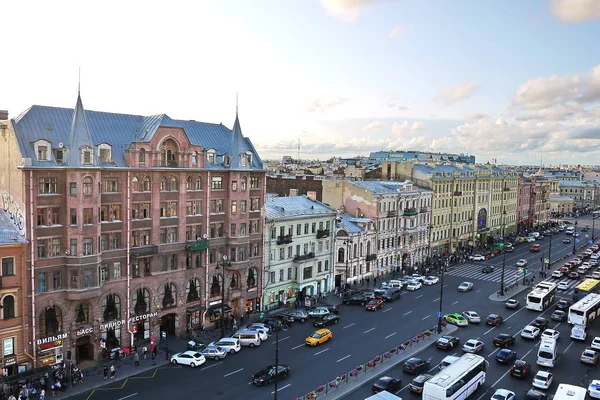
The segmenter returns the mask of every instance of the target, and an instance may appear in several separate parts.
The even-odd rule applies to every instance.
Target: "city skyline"
[[[268,1],[245,2],[232,0],[225,2],[175,3],[167,9],[157,2],[105,3],[102,9],[60,0],[51,4],[35,1],[26,5],[16,2],[4,6],[11,62],[4,63],[4,81],[0,99],[0,109],[8,109],[12,119],[35,104],[71,108],[75,105],[80,67],[82,97],[88,110],[147,115],[166,114],[175,119],[191,119],[233,126],[239,92],[239,113],[243,134],[251,139],[264,160],[297,155],[299,142],[301,159],[326,159],[333,156],[349,157],[374,151],[408,150],[473,154],[479,163],[495,160],[501,164],[587,164],[598,164],[600,137],[600,43],[600,3],[590,0],[543,0],[521,3],[367,0],[318,0],[295,3]]]

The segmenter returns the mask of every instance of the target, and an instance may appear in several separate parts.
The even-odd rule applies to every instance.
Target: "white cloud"
[[[399,37],[403,36],[412,30],[412,26],[408,25],[397,25],[392,29],[388,35],[390,37]]]
[[[324,98],[312,100],[306,107],[306,112],[314,112],[319,111],[323,112],[330,109],[340,105],[348,101],[348,98],[342,97],[334,97],[336,98],[322,99]]]
[[[353,22],[358,18],[361,11],[367,8],[372,4],[384,1],[385,0],[319,0],[321,4],[331,16],[350,22]]]
[[[450,105],[469,98],[479,89],[479,85],[469,81],[459,83],[444,89],[438,92],[434,98],[434,101],[442,103],[446,105]]]
[[[464,116],[465,119],[472,120],[477,120],[489,118],[489,115],[481,113],[473,112],[474,113],[469,113]]]
[[[411,134],[413,134],[423,128],[423,121],[416,121],[411,124],[406,120],[401,123],[395,122],[392,128],[392,133],[396,136],[402,137]]]
[[[377,130],[387,125],[385,122],[376,120],[370,123],[362,128],[362,131],[365,132],[372,130]]]
[[[570,24],[594,20],[600,18],[600,2],[597,0],[551,0],[551,12],[557,19],[566,24]]]

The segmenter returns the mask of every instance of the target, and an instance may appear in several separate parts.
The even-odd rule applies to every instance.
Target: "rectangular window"
[[[285,250],[284,248],[280,248],[279,251],[279,260],[284,260],[285,258]]]
[[[84,270],[83,275],[83,286],[84,288],[88,288],[95,287],[94,270],[88,269],[89,270]]]
[[[279,281],[284,281],[284,271],[282,268],[279,272]]]
[[[224,224],[222,223],[217,223],[217,233],[218,237],[223,237],[224,235]]]
[[[38,160],[43,161],[49,160],[48,159],[47,153],[48,151],[48,147],[46,146],[39,145],[37,146],[38,156]]]
[[[91,164],[92,159],[91,155],[91,151],[89,150],[84,150],[83,153],[83,164]]]
[[[102,284],[108,280],[108,265],[104,264],[100,266],[99,279],[100,284]]]
[[[251,211],[258,211],[260,208],[259,198],[251,198]]]
[[[53,276],[53,290],[58,290],[62,288],[62,275],[61,271],[53,271],[52,278]]]
[[[202,200],[194,201],[195,215],[202,215],[203,213]]]
[[[14,257],[8,257],[6,258],[2,258],[2,276],[10,276],[15,275],[14,266]]]
[[[116,178],[111,178],[103,180],[103,192],[118,192],[118,179]]]
[[[121,248],[121,235],[120,233],[117,233],[113,234],[111,239],[112,241],[111,248],[113,249],[117,249]]]
[[[324,269],[325,271],[329,271],[329,260],[325,260],[324,263]]]
[[[292,268],[287,268],[287,279],[290,280],[292,279]]]
[[[296,234],[297,236],[301,235],[302,231],[302,226],[301,224],[297,224],[296,229]]]
[[[71,271],[70,272],[70,288],[73,289],[79,289],[79,271],[77,270],[73,270]]]
[[[238,236],[247,236],[247,224],[245,223],[241,223],[240,226],[240,235]]]
[[[303,278],[304,280],[313,278],[312,277],[313,267],[312,266],[306,267],[303,270]]]
[[[287,249],[287,257],[288,259],[292,259],[293,257],[293,247],[291,246],[290,245]]]
[[[231,191],[237,191],[237,181],[232,181],[231,184]]]
[[[271,271],[269,275],[270,279],[270,283],[275,283],[275,272],[273,271]]]
[[[193,237],[193,226],[186,226],[186,230],[185,235],[186,239],[184,240],[188,241],[191,241]]]
[[[70,195],[72,196],[76,196],[77,194],[77,183],[75,182],[70,182]]]
[[[160,205],[160,217],[167,217],[168,210],[167,209],[167,202],[161,202]]]
[[[93,209],[91,208],[84,208],[83,211],[83,224],[85,225],[89,225],[93,224]]]
[[[178,229],[175,227],[174,227],[170,229],[170,238],[169,242],[172,243],[177,242],[178,240]]]
[[[178,214],[178,206],[177,202],[170,202],[169,212],[169,216],[172,217],[176,217]]]
[[[56,207],[54,207],[50,209],[51,214],[51,218],[50,225],[60,225],[60,208]]]
[[[70,239],[70,249],[69,251],[71,256],[76,256],[77,254],[77,239]]]
[[[83,255],[86,256],[93,254],[93,239],[91,238],[84,238],[83,241]]]
[[[39,194],[50,194],[57,193],[57,179],[55,178],[40,178],[39,181]]]
[[[224,213],[224,201],[223,199],[219,199],[218,201],[217,199],[217,212],[220,213]]]
[[[316,223],[312,223],[311,229],[312,227],[312,232],[313,234],[316,233]]]
[[[162,244],[167,243],[167,229],[165,228],[160,228],[160,243]]]
[[[246,213],[247,209],[247,201],[245,200],[241,200],[240,203],[240,212],[242,213]]]
[[[251,220],[250,223],[250,234],[257,233],[259,233],[259,221],[257,220]]]
[[[192,215],[194,215],[193,208],[193,201],[186,201],[186,214],[187,216]]]
[[[234,223],[232,223],[230,227],[230,236],[235,237],[236,235],[236,224]]]
[[[115,262],[113,265],[113,279],[120,279],[121,277],[121,266],[120,262]]]
[[[113,204],[112,207],[111,215],[112,221],[121,221],[121,217],[120,210],[121,212],[120,204]]]
[[[15,354],[15,340],[14,336],[9,338],[4,338],[3,341],[3,356],[10,356]],[[7,311],[5,308],[4,313],[4,319],[13,318],[14,318],[14,310],[9,314],[11,315],[7,315]]]
[[[108,211],[108,205],[102,205],[100,208],[99,213],[99,217],[101,222],[108,222],[109,218]]]
[[[60,256],[61,254],[61,238],[52,238],[51,251],[51,256]]]
[[[253,246],[253,253],[252,253],[254,257],[261,255],[259,253],[259,247],[258,243],[255,243]]]
[[[77,225],[77,209],[73,208],[71,208],[70,211],[70,225]]]
[[[317,265],[317,273],[321,273],[322,271],[322,263],[320,260]]]
[[[37,240],[37,257],[40,258],[46,258],[47,256],[47,241],[45,240]]]
[[[309,232],[309,225],[310,224],[306,223],[304,225],[304,233],[306,236]]]
[[[236,200],[232,200],[231,203],[231,214],[237,214],[237,202]]]
[[[223,178],[221,177],[212,177],[212,189],[215,190],[219,190],[223,188]]]
[[[108,234],[102,234],[100,237],[100,243],[99,248],[100,246],[100,251],[104,251],[109,250],[108,244],[109,242],[109,238]]]
[[[259,178],[257,177],[251,177],[250,183],[250,187],[251,189],[255,189],[259,188]]]
[[[150,245],[150,231],[142,231],[141,234],[141,245],[146,246],[146,245]]]
[[[40,293],[47,292],[47,286],[46,273],[38,273],[38,292]]]
[[[216,200],[210,200],[210,204],[209,202],[210,208],[210,212],[211,214],[215,214],[216,212]]]
[[[171,270],[176,270],[177,268],[177,264],[178,258],[177,254],[172,254],[171,257]]]
[[[37,226],[48,226],[47,217],[47,212],[46,208],[37,208],[36,210],[37,222]]]

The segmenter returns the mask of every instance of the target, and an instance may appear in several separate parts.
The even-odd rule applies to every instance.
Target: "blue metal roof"
[[[336,225],[336,229],[343,229],[350,234],[359,233],[367,229],[365,225],[363,228],[360,224],[367,224],[371,221],[369,219],[356,217],[348,213],[338,213],[336,217],[337,218]]]
[[[371,192],[376,195],[394,194],[412,192],[410,191],[405,191],[403,188],[405,182],[391,181],[349,181],[349,183],[362,188]],[[427,189],[423,189],[413,184],[413,192],[431,192]]]
[[[125,152],[132,142],[149,142],[160,127],[170,127],[181,128],[186,134],[191,144],[201,146],[205,149],[215,149],[217,155],[229,154],[235,156],[230,146],[235,143],[235,151],[252,153],[252,164],[247,168],[254,169],[263,169],[263,164],[249,138],[242,137],[240,128],[238,141],[232,141],[233,131],[222,124],[217,124],[187,120],[175,120],[165,115],[147,116],[101,112],[85,110],[85,118],[94,147],[102,143],[107,143],[111,145],[113,163],[103,166],[108,167],[125,167]],[[12,120],[22,157],[31,158],[33,166],[48,167],[59,166],[53,158],[49,161],[38,161],[34,149],[33,143],[38,140],[43,139],[51,142],[53,148],[58,148],[61,142],[67,148],[70,144],[70,136],[73,120],[74,109],[34,105],[17,117]],[[207,164],[207,168],[216,168],[223,169],[222,165],[212,166]]]
[[[267,220],[275,220],[312,217],[335,216],[336,211],[330,207],[318,201],[314,201],[304,196],[289,196],[285,197],[267,196],[265,203],[265,216]]]
[[[11,217],[4,209],[0,208],[0,245],[23,244],[28,243],[24,236],[20,233],[19,229],[15,226]]]
[[[585,181],[579,180],[560,180],[559,183],[560,186],[568,186],[579,187],[583,186],[590,187],[594,187],[596,184],[592,182]]]

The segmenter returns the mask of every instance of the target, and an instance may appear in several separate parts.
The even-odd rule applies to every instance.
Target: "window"
[[[218,201],[217,199],[217,212],[220,213],[224,213],[224,201],[223,199],[219,199]]]
[[[232,181],[231,184],[231,191],[237,191],[237,181]]]
[[[173,283],[166,283],[162,288],[162,304],[163,308],[175,307],[176,305],[177,292],[176,287]]]
[[[132,303],[134,311],[134,315],[142,315],[149,312],[150,308],[150,297],[149,293],[147,289],[143,288],[144,289],[139,289],[133,293],[132,299]]]
[[[120,262],[115,262],[113,265],[113,279],[120,279],[121,277],[121,267]]]
[[[103,180],[103,192],[118,192],[118,179],[116,178],[111,178]]]
[[[111,240],[111,249],[119,249],[121,246],[121,235],[120,233],[116,233],[112,235]]]
[[[93,224],[93,209],[91,208],[84,208],[83,211],[83,224],[85,225],[89,225]]]
[[[321,273],[322,271],[322,263],[320,260],[317,265],[317,273]]]
[[[46,146],[38,145],[37,148],[37,152],[38,160],[43,161],[49,160],[48,159],[48,147]]]
[[[195,278],[192,278],[187,282],[186,287],[186,300],[188,303],[200,300],[201,296],[200,295],[201,284],[199,280]]]
[[[166,177],[162,177],[160,183],[160,191],[166,191],[168,186],[168,181]]]
[[[246,191],[247,189],[247,179],[246,177],[242,177],[241,182],[241,189],[242,191]]]
[[[199,176],[197,176],[194,181],[194,190],[202,190],[202,178]]]
[[[86,303],[81,303],[76,307],[75,312],[75,322],[78,323],[88,323],[89,321],[89,305]]]
[[[61,238],[52,238],[51,245],[51,256],[55,257],[61,255]]]
[[[171,177],[169,181],[169,190],[172,191],[178,191],[178,182],[176,178],[175,177]]]
[[[142,181],[142,190],[147,192],[151,190],[151,185],[150,180],[148,177],[144,177]]]
[[[96,287],[95,278],[95,274],[93,269],[88,269],[83,271],[83,287],[86,288]]]
[[[195,150],[192,154],[192,164],[196,165],[198,162],[198,152],[196,151]]]
[[[101,305],[101,309],[102,317],[103,322],[107,322],[120,319],[121,314],[120,296],[113,294],[108,294],[102,301]]]
[[[290,280],[292,279],[292,268],[287,268],[287,279]]]
[[[92,153],[90,149],[89,148],[85,148],[84,150],[83,148],[83,159],[82,163],[85,164],[91,164],[92,162]]]
[[[70,255],[72,256],[76,256],[77,254],[77,239],[70,239]]]
[[[259,178],[257,177],[251,177],[250,186],[251,189],[258,189],[259,187]]]
[[[109,220],[108,213],[108,206],[106,205],[104,205],[100,207],[99,216],[100,222],[106,222]]]
[[[40,293],[47,292],[47,288],[46,273],[38,273],[38,292]]]
[[[285,250],[284,248],[280,248],[279,251],[279,260],[284,260],[285,258]]]
[[[77,183],[75,182],[70,182],[70,195],[72,196],[76,196],[77,194]]]
[[[137,177],[133,177],[131,181],[131,190],[136,192],[139,191],[140,187],[139,182]]]
[[[91,238],[84,238],[83,241],[83,255],[86,256],[93,254],[93,239]]]
[[[53,207],[50,209],[51,217],[50,225],[60,225],[60,208],[56,207]]]
[[[83,194],[86,195],[92,195],[93,193],[93,181],[91,177],[85,177],[83,181],[83,186],[82,184],[83,190]]]
[[[250,210],[253,211],[257,211],[260,209],[260,205],[259,198],[252,198],[251,201],[251,206]]]
[[[275,282],[275,272],[273,271],[271,271],[269,275],[270,279],[270,282],[273,283]]]
[[[252,267],[247,270],[246,281],[246,283],[248,288],[255,288],[257,284],[258,272],[258,271],[256,267]]]
[[[208,163],[213,164],[215,163],[215,154],[214,150],[209,150],[207,153],[207,159]]]
[[[223,178],[221,177],[212,177],[212,189],[215,190],[219,190],[223,188]]]
[[[14,264],[14,257],[8,257],[6,258],[2,258],[2,276],[10,276],[15,275]]]
[[[55,306],[47,307],[42,313],[40,317],[40,332],[41,336],[50,336],[63,331],[62,324],[62,312],[60,308]]]
[[[160,228],[160,244],[167,243],[167,229],[165,228]]]
[[[40,178],[39,181],[39,194],[53,194],[57,193],[57,179],[55,178]]]
[[[146,152],[143,148],[139,150],[138,162],[141,163],[145,163],[146,156]]]
[[[99,146],[99,159],[105,162],[110,162],[111,160],[111,149],[109,145],[104,144]]]
[[[329,271],[329,260],[325,260],[324,265],[324,269],[325,271]]]
[[[247,224],[245,223],[241,223],[240,226],[240,236],[247,236]]]
[[[56,161],[59,163],[63,163],[64,161],[64,151],[61,149],[57,149],[56,152]]]
[[[250,234],[256,233],[260,233],[259,226],[259,220],[251,220],[250,223]]]
[[[3,356],[9,356],[15,354],[15,340],[14,336],[9,338],[4,338],[3,341],[3,348],[2,352]]]
[[[230,226],[230,235],[231,237],[235,237],[236,235],[236,230],[237,232],[236,225],[237,224],[233,223]]]
[[[284,270],[282,269],[280,270],[279,271],[279,281],[283,281],[284,279]]]
[[[312,266],[306,267],[303,270],[303,278],[304,280],[313,278],[312,277],[313,267]]]
[[[169,242],[172,243],[177,242],[178,240],[178,229],[175,227],[171,228],[170,229]]]
[[[240,209],[241,213],[246,213],[247,209],[247,201],[245,200],[241,200],[240,203]]]
[[[193,178],[190,176],[188,176],[186,180],[186,190],[193,190]]]
[[[259,247],[258,243],[255,243],[253,246],[253,256],[259,256]]]
[[[37,208],[36,212],[37,220],[37,226],[48,226],[46,208]]]
[[[233,214],[237,214],[237,202],[236,200],[232,200],[231,203],[231,213]]]
[[[5,320],[10,319],[15,317],[15,301],[13,296],[9,295],[8,295],[3,298],[2,303],[3,319]]]
[[[37,242],[37,257],[39,258],[43,258],[47,257],[47,241],[44,239],[38,239]]]

